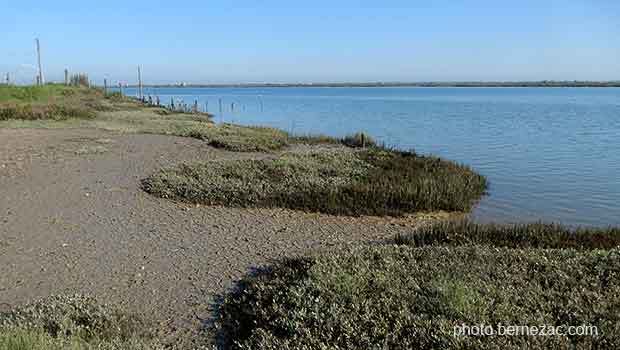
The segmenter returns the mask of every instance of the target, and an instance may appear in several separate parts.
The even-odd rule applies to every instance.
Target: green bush
[[[124,341],[118,340],[110,340],[92,339],[87,341],[77,336],[59,337],[53,337],[44,331],[40,330],[18,328],[0,329],[0,350],[91,350],[95,349],[100,350],[152,350],[163,349],[163,347],[147,343],[136,339],[132,339]]]
[[[478,224],[467,220],[439,222],[431,225],[423,225],[413,230],[410,234],[400,235],[396,238],[396,243],[414,246],[440,245],[451,246],[468,245],[472,244],[514,248],[535,248],[558,249],[566,248],[583,249],[610,249],[620,247],[620,228],[584,228],[572,229],[561,225],[540,223],[512,225]]]
[[[224,205],[244,207],[282,207],[341,215],[401,215],[416,211],[435,210],[468,211],[486,190],[486,180],[467,167],[435,158],[418,156],[413,153],[389,151],[374,149],[359,151],[341,147],[315,149],[310,151],[285,153],[277,158],[254,160],[235,160],[188,164],[161,171],[141,181],[143,189],[149,193],[165,198],[209,205]]]
[[[110,349],[158,349],[159,345],[151,330],[151,326],[138,316],[126,313],[110,306],[98,303],[92,298],[81,296],[56,296],[45,299],[38,300],[24,306],[16,308],[8,312],[0,313],[0,350],[9,350],[38,348],[45,349],[89,349],[93,348]]]
[[[592,348],[609,349],[620,348],[620,303],[620,251],[532,250],[518,250],[475,246],[414,248],[405,246],[388,245],[367,247],[311,259],[286,261],[275,266],[270,272],[246,278],[238,291],[228,296],[221,310],[220,327],[225,338],[236,349],[522,349],[587,349]],[[454,328],[464,325],[498,325],[536,326],[596,326],[599,336],[457,336]]]

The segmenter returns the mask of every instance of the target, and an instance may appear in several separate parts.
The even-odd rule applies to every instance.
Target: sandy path
[[[388,238],[421,221],[413,219],[348,218],[283,210],[237,209],[218,207],[194,207],[152,197],[140,190],[138,181],[160,168],[187,160],[202,160],[222,158],[265,157],[259,154],[228,152],[212,148],[197,140],[159,135],[124,135],[95,130],[68,130],[0,129],[0,303],[15,304],[37,297],[63,293],[87,293],[147,314],[159,321],[171,337],[177,338],[195,330],[210,318],[210,304],[250,270],[275,258],[294,255],[356,242]]]

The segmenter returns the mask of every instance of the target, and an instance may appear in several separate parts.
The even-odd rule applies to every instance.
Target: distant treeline
[[[531,82],[380,82],[358,83],[353,82],[339,83],[254,83],[232,84],[185,84],[149,85],[149,87],[164,88],[176,87],[197,88],[245,88],[268,87],[620,87],[620,81],[533,81]]]

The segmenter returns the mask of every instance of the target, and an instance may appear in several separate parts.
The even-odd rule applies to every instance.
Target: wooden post
[[[141,69],[139,65],[138,67],[138,79],[139,91],[139,95],[140,99],[143,99],[142,80],[141,77]]]
[[[221,97],[219,100],[218,98],[219,106],[219,111],[220,117],[223,121],[223,113],[222,102]]]
[[[208,114],[209,109],[208,105],[209,105],[208,101],[206,101],[205,106],[205,112],[207,112]]]
[[[104,78],[104,95],[107,95],[107,89],[108,91],[107,83],[107,79]]]
[[[234,102],[232,102],[231,105],[231,112],[234,112]]]
[[[10,73],[6,73],[6,82],[7,86],[10,85]]]
[[[119,91],[122,99],[123,95],[124,97],[122,83],[120,82],[118,83],[119,89]]]
[[[40,85],[45,85],[42,69],[41,59],[40,44],[38,37],[36,40],[36,44],[38,61],[38,84]]]
[[[69,74],[68,69],[65,69],[64,72],[65,81],[65,85],[68,86],[69,84]]]
[[[198,100],[195,100],[194,103],[194,113],[196,113],[197,115],[198,111]]]

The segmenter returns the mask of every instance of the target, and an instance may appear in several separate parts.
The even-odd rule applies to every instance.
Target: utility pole
[[[41,62],[41,58],[40,43],[38,37],[36,40],[37,53],[38,61],[38,78],[39,76],[38,82],[40,85],[41,86],[45,84],[42,68]]]
[[[139,92],[139,96],[141,100],[143,97],[142,81],[141,76],[141,69],[139,65],[138,68],[138,78]]]
[[[69,84],[69,78],[68,73],[69,75],[68,69],[65,69],[64,72],[65,81],[65,85],[68,86]]]

